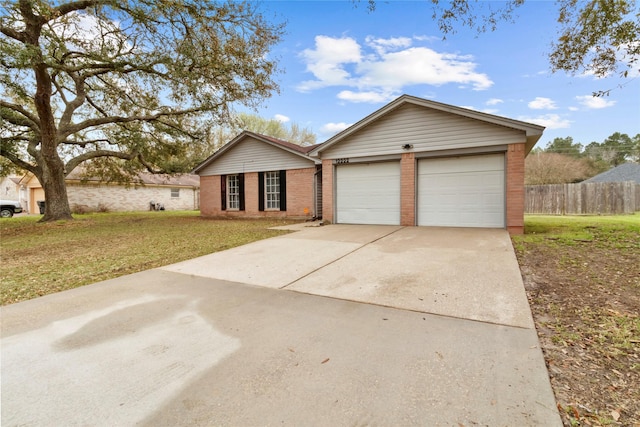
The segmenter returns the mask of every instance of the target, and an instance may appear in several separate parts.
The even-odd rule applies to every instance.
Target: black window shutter
[[[287,210],[286,203],[286,170],[280,170],[279,173],[279,179],[280,201],[280,211],[285,211]]]
[[[245,208],[245,196],[244,173],[240,173],[238,176],[239,186],[239,210],[244,212]]]
[[[226,175],[221,175],[221,189],[220,187],[221,193],[221,210],[226,210]]]
[[[258,207],[259,211],[264,211],[264,207],[265,203],[264,204],[265,195],[264,174],[264,172],[259,172],[258,175]]]

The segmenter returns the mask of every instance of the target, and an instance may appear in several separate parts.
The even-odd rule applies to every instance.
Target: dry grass
[[[566,426],[640,426],[640,300],[640,215],[600,217],[584,216],[577,217],[529,216],[525,222],[525,235],[513,238],[538,333],[563,421]]]
[[[243,220],[214,220],[201,218],[198,212],[165,212],[120,213],[76,215],[74,221],[61,221],[53,223],[37,223],[38,218],[26,216],[0,220],[0,276],[1,304],[5,305],[120,276],[173,263],[285,233],[267,228],[293,222],[277,219]]]

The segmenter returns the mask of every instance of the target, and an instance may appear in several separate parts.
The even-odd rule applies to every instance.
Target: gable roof
[[[231,141],[226,144],[198,165],[192,170],[192,173],[196,174],[216,160],[218,158],[238,144],[243,140],[248,137],[252,138],[301,157],[312,162],[316,162],[306,154],[317,147],[317,145],[306,146],[302,146],[265,135],[247,131],[243,131]]]
[[[640,164],[634,163],[625,163],[613,168],[609,170],[584,181],[585,183],[606,182],[616,182],[633,181],[640,184]]]
[[[477,120],[525,132],[526,138],[526,153],[528,154],[540,138],[545,128],[544,126],[529,123],[455,106],[411,96],[405,94],[339,133],[334,136],[319,146],[314,146],[309,155],[319,157],[321,152],[336,144],[380,118],[406,104],[412,104]]]

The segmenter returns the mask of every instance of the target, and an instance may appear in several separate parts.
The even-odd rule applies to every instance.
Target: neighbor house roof
[[[153,174],[146,172],[140,172],[133,180],[131,184],[153,185],[160,186],[191,187],[199,187],[200,179],[199,175],[189,174],[178,174],[174,175],[166,174]],[[71,182],[76,181],[80,182],[103,183],[107,181],[96,176],[89,176],[85,175],[85,168],[78,167],[65,177],[65,182]],[[28,173],[21,178],[20,182],[28,182],[35,175]],[[118,184],[116,181],[112,183]]]
[[[633,181],[640,184],[640,164],[634,163],[625,163],[613,168],[609,170],[584,181],[585,183],[604,182],[616,182]]]
[[[197,173],[238,144],[247,137],[249,137],[286,151],[302,157],[313,162],[314,160],[307,155],[310,151],[317,147],[317,145],[303,146],[285,141],[269,136],[248,131],[244,131],[214,153],[193,169],[192,173]]]
[[[317,157],[323,151],[334,145],[378,119],[406,104],[412,104],[450,113],[469,118],[513,129],[524,131],[526,135],[526,153],[529,152],[540,138],[545,128],[543,126],[485,113],[465,108],[454,106],[408,95],[405,94],[334,136],[319,146],[314,146],[309,155]]]
[[[147,172],[141,172],[133,179],[132,184],[168,186],[199,187],[199,176],[192,174],[154,174]],[[75,168],[66,178],[67,181],[100,182],[104,182],[104,180],[99,177],[93,176],[86,176],[83,168]]]

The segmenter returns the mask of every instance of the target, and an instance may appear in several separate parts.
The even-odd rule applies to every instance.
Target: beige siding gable
[[[200,176],[218,175],[238,173],[255,172],[278,170],[301,169],[311,167],[316,163],[312,160],[250,137],[246,137],[228,150],[199,172]]]
[[[401,147],[406,144],[414,145],[411,151],[419,152],[481,147],[526,142],[526,136],[524,131],[492,124],[454,114],[412,104],[405,104],[383,116],[323,152],[320,156],[325,159],[399,154],[405,152]]]

